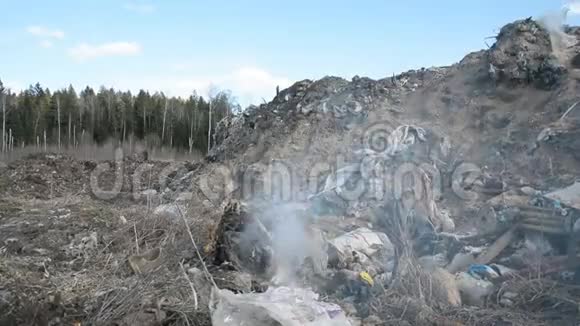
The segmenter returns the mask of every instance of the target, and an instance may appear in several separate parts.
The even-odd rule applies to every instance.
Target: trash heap
[[[476,307],[480,313],[489,309],[498,310],[484,320],[491,322],[531,322],[537,315],[516,312],[533,300],[535,312],[558,311],[575,316],[578,309],[558,296],[576,278],[576,247],[580,230],[580,182],[556,191],[544,192],[528,187],[506,191],[500,189],[501,194],[491,198],[482,205],[474,219],[479,227],[477,234],[456,230],[455,222],[444,209],[439,208],[428,171],[419,170],[419,179],[425,194],[421,201],[413,198],[414,185],[404,188],[400,196],[393,196],[383,201],[361,199],[353,204],[340,197],[341,189],[349,181],[362,178],[360,173],[346,173],[339,179],[340,170],[327,178],[319,193],[310,197],[306,204],[231,201],[226,205],[212,244],[216,265],[250,274],[265,292],[239,295],[226,290],[214,289],[212,296],[212,320],[215,325],[241,325],[248,322],[254,325],[375,325],[393,318],[413,324],[439,320],[461,324],[468,312]],[[371,155],[372,159],[388,165],[426,141],[427,132],[419,127],[406,125],[395,129],[390,136],[384,153]],[[373,213],[368,215],[348,214],[364,205]],[[419,310],[413,315],[401,316],[407,304]],[[483,176],[478,184],[483,187],[490,181]],[[555,292],[546,292],[549,283]],[[559,304],[550,308],[547,303]]]
[[[556,39],[565,38],[566,34],[556,31],[552,31],[542,26],[542,23],[529,18],[525,20],[514,22],[503,27],[497,36],[497,40],[489,52],[489,63],[490,75],[499,82],[503,81],[513,83],[531,83],[540,88],[553,88],[567,72],[566,67],[560,63],[554,48],[561,46]]]
[[[208,168],[195,177],[206,176],[218,166],[230,169],[233,187],[224,196],[210,199],[195,188],[193,206],[213,200],[218,210],[204,210],[214,223],[194,218],[201,231],[196,235],[215,266],[252,276],[252,294],[214,289],[210,306],[214,325],[287,325],[317,323],[335,325],[351,325],[427,324],[458,325],[521,324],[565,323],[575,319],[580,312],[574,304],[580,297],[569,285],[578,282],[576,256],[580,191],[574,176],[580,174],[577,152],[578,113],[569,73],[575,73],[572,57],[580,48],[567,42],[577,37],[573,28],[556,34],[543,23],[526,18],[503,27],[491,49],[470,54],[458,64],[449,67],[422,69],[376,81],[356,76],[350,82],[337,77],[301,81],[281,92],[269,103],[250,108],[241,115],[220,122],[216,145],[208,155]],[[246,170],[276,162],[287,164],[296,179],[306,178],[312,166],[324,161],[332,164],[312,187],[297,186],[301,195],[289,200],[271,199],[263,192],[243,193],[244,182],[265,185],[263,176],[253,174],[248,182]],[[535,97],[543,106],[533,106],[519,97]],[[279,312],[292,303],[297,303],[290,314]],[[357,186],[365,190],[354,199],[350,196]],[[309,301],[318,313],[300,307]],[[336,157],[344,159],[334,166]]]

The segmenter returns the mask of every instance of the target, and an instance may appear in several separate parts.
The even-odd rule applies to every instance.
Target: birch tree
[[[162,127],[161,144],[163,145],[164,142],[165,132],[166,119],[168,107],[168,100],[166,97],[165,102],[165,106],[164,110]]]
[[[208,132],[208,146],[207,151],[209,154],[209,152],[211,148],[211,140],[212,122],[212,101],[210,97],[209,102],[209,112],[208,125],[209,123]]]
[[[1,81],[0,82],[0,95],[2,98],[2,110],[3,114],[2,133],[2,152],[5,152],[6,150],[7,137],[6,132],[6,97],[5,90]]]
[[[57,105],[57,115],[58,133],[58,147],[60,150],[61,146],[61,130],[60,107],[60,97],[58,96],[56,97]]]

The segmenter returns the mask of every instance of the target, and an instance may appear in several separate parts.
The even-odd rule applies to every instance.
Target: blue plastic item
[[[479,264],[474,264],[470,266],[467,273],[474,277],[480,279],[489,279],[494,278],[499,276],[499,274],[491,267],[487,265]]]

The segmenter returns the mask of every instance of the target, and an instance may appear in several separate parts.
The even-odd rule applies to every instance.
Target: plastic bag
[[[372,256],[375,253],[380,250],[394,251],[394,248],[387,235],[383,233],[373,231],[367,228],[360,228],[340,236],[334,239],[330,242],[340,253],[346,255],[350,254],[354,251],[362,253],[368,256]]]
[[[263,293],[235,294],[229,290],[212,289],[212,298],[210,306],[212,313],[212,325],[217,326],[272,326],[276,325],[289,326],[351,326],[342,309],[335,304],[318,301],[318,294],[308,289],[283,287],[273,287]]]

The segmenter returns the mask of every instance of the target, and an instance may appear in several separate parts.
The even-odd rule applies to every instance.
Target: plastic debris
[[[344,258],[353,256],[353,252],[359,254],[363,254],[370,257],[380,250],[386,250],[389,252],[393,252],[393,246],[386,234],[373,231],[367,228],[360,228],[333,239],[330,243],[338,252]]]
[[[469,267],[468,273],[472,276],[478,279],[491,279],[496,278],[500,276],[500,273],[490,266],[481,264],[474,264]]]
[[[370,286],[374,286],[374,281],[372,277],[371,277],[369,273],[365,272],[361,272],[360,271],[359,276],[361,279],[362,280]]]
[[[550,193],[546,194],[545,197],[554,200],[554,205],[560,205],[560,203],[580,210],[580,182],[576,182],[570,186],[566,188],[560,189]]]
[[[470,305],[480,306],[484,304],[486,297],[492,293],[494,289],[494,285],[490,281],[474,277],[468,272],[462,272],[458,274],[456,280],[457,286],[461,294],[463,299],[463,303]]]
[[[210,305],[213,326],[240,326],[244,325],[261,326],[279,325],[284,326],[351,326],[342,309],[335,304],[318,301],[319,295],[311,290],[300,288],[277,287],[268,289],[265,293],[235,294],[229,290],[212,289],[212,301]]]
[[[409,125],[403,125],[396,128],[387,138],[388,146],[384,154],[391,155],[395,155],[405,150],[414,144],[418,141],[426,141],[426,132],[423,128],[415,126]]]

